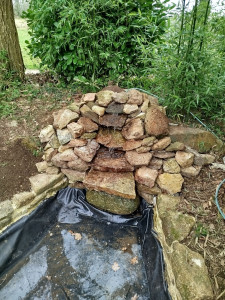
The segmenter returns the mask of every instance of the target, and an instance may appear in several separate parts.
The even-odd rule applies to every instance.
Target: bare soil
[[[0,202],[9,199],[16,193],[29,190],[30,186],[28,178],[36,173],[35,163],[41,160],[42,152],[42,148],[38,141],[38,136],[40,129],[52,123],[52,112],[60,107],[64,106],[80,97],[80,94],[68,95],[62,95],[59,102],[59,97],[48,91],[42,99],[36,98],[31,101],[28,96],[16,99],[17,109],[13,116],[1,119],[0,122]],[[189,247],[194,251],[198,252],[205,258],[215,295],[215,299],[225,299],[225,229],[225,222],[219,213],[214,201],[214,196],[218,185],[225,176],[223,171],[210,169],[210,167],[204,167],[197,178],[191,179],[185,178],[184,186],[181,197],[180,211],[193,215],[196,219],[196,225],[189,236],[184,242]],[[219,203],[225,212],[225,184],[220,188],[219,197]],[[43,85],[45,80],[39,79],[35,84]]]

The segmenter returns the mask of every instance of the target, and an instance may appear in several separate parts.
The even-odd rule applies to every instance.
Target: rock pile
[[[183,143],[177,142],[172,143],[169,134],[169,124],[163,107],[158,105],[157,99],[133,89],[126,92],[101,91],[97,93],[86,93],[79,102],[75,102],[68,107],[64,108],[53,114],[55,122],[42,130],[39,137],[41,142],[45,144],[44,161],[37,164],[38,171],[50,174],[58,174],[62,172],[73,186],[82,183],[82,187],[88,188],[87,200],[99,208],[116,213],[128,214],[134,212],[139,204],[139,195],[149,202],[153,202],[153,196],[161,194],[161,192],[173,195],[181,191],[185,176],[190,177],[199,175],[202,165],[214,162],[214,156],[207,154],[201,154],[187,147]]]

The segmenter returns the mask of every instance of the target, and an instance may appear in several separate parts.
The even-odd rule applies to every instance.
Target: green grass
[[[30,35],[28,34],[28,30],[27,26],[26,21],[22,19],[16,18],[16,23],[19,39],[20,44],[23,58],[26,69],[39,69],[39,60],[37,59],[32,58],[29,54],[29,52],[27,48],[27,44],[25,42],[26,40],[30,40]]]

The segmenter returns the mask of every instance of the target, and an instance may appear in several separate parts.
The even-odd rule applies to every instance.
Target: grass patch
[[[15,20],[18,33],[19,39],[20,44],[23,58],[26,69],[39,69],[39,60],[37,59],[32,58],[29,54],[29,52],[27,48],[27,44],[24,42],[27,40],[31,41],[30,40],[30,36],[28,32],[28,28],[25,20],[24,20],[20,18],[16,18]]]

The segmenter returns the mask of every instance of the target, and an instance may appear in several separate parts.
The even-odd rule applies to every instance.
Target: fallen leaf
[[[117,262],[113,262],[115,263],[112,265],[112,268],[115,272],[119,270],[120,268]]]
[[[136,255],[135,257],[133,257],[130,261],[131,264],[133,265],[138,264],[138,259]]]
[[[137,300],[138,299],[138,295],[136,294],[130,299],[133,300]]]
[[[74,232],[70,230],[69,229],[69,233],[73,236],[74,236],[75,240],[81,240],[82,238],[81,234],[79,233]]]

